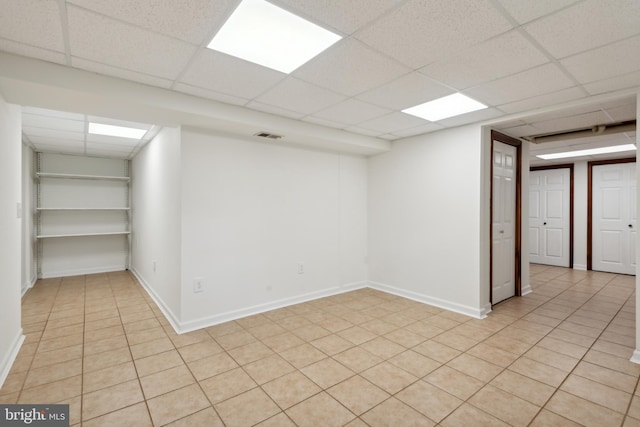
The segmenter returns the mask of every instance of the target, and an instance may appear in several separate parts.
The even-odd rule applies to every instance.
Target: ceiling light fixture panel
[[[402,110],[403,113],[413,115],[433,122],[475,111],[486,108],[487,106],[460,93],[456,93]]]
[[[91,134],[109,136],[133,139],[139,140],[147,133],[148,129],[142,129],[112,125],[90,122],[89,124],[88,133]]]
[[[207,47],[284,73],[290,73],[341,39],[342,37],[302,18],[263,0],[243,0],[215,36]]]
[[[546,160],[550,160],[573,157],[577,157],[601,154],[605,154],[622,152],[629,151],[635,151],[637,147],[633,144],[624,144],[626,145],[621,145],[589,149],[565,152],[547,154],[537,155],[536,157]]]

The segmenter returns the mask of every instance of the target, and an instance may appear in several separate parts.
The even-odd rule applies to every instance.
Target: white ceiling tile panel
[[[88,141],[86,145],[87,150],[100,150],[106,152],[129,153],[138,145],[136,144],[131,146],[123,145],[118,145],[103,143],[93,143]]]
[[[495,108],[484,108],[486,109],[479,110],[445,119],[438,121],[438,123],[446,127],[452,127],[479,121],[487,120],[501,116],[503,113],[499,110]]]
[[[66,62],[66,57],[64,53],[49,50],[35,47],[5,39],[0,38],[0,50],[18,55],[39,59],[54,63],[63,64]]]
[[[317,124],[322,126],[334,128],[339,129],[343,129],[345,126],[345,124],[332,121],[325,119],[320,118],[313,116],[308,116],[304,118],[301,120],[311,123]]]
[[[636,0],[617,0],[613,1],[589,0],[574,5],[557,13],[529,24],[524,28],[556,58],[561,58],[597,47],[640,33],[640,2]]]
[[[318,112],[313,115],[314,117],[328,120],[345,125],[353,125],[378,117],[389,114],[392,110],[383,108],[354,99],[348,99],[348,100]]]
[[[108,118],[96,116],[89,115],[86,119],[90,122],[105,124],[116,126],[130,127],[132,128],[148,130],[151,128],[151,125],[144,123],[129,121],[120,119]]]
[[[78,57],[120,68],[134,71],[166,79],[175,79],[188,62],[196,48],[190,44],[165,36],[141,29],[68,5],[69,32],[71,55]]]
[[[134,0],[67,0],[67,2],[132,24],[140,27],[184,40],[199,45],[204,42],[206,37],[212,36],[212,30],[220,26],[228,14],[231,8],[238,1],[232,0]]]
[[[84,148],[84,141],[65,139],[54,138],[37,136],[28,136],[29,140],[36,146],[53,146],[79,148],[77,147]]]
[[[60,17],[60,12],[57,0],[2,0],[0,7],[0,37],[37,47],[55,51],[64,52],[63,32]]]
[[[564,117],[546,121],[531,123],[535,128],[540,130],[541,133],[558,132],[565,130],[571,130],[591,127],[594,123],[601,124],[611,123],[611,121],[607,115],[602,111],[593,112],[569,117]]]
[[[444,129],[444,126],[440,125],[436,123],[427,123],[422,125],[414,127],[396,131],[392,132],[396,137],[401,138],[419,135],[428,133],[433,132]]]
[[[264,104],[254,101],[252,101],[245,105],[247,106],[245,107],[264,112],[271,114],[298,119],[302,118],[304,115],[300,113],[273,106],[273,105]]]
[[[103,144],[108,145],[118,145],[122,147],[127,147],[132,148],[136,146],[139,141],[135,139],[117,137],[101,135],[93,134],[87,134],[86,139],[87,143]]]
[[[520,137],[532,135],[540,133],[541,131],[532,126],[527,124],[527,125],[516,126],[505,128],[500,127],[500,130],[509,135],[513,137]]]
[[[543,122],[560,118],[570,118],[584,114],[603,111],[603,107],[598,103],[592,103],[584,105],[577,105],[565,108],[560,111],[548,111],[528,116],[525,120],[529,123],[534,123]]]
[[[23,113],[38,115],[48,117],[53,117],[70,120],[84,121],[86,116],[82,114],[52,110],[34,107],[27,106],[23,106],[22,109]]]
[[[171,80],[161,78],[133,71],[115,67],[76,57],[72,57],[71,64],[74,67],[101,74],[127,80],[165,88],[169,88],[173,84]]]
[[[73,132],[60,130],[50,129],[46,129],[35,127],[23,126],[23,132],[31,138],[34,137],[40,137],[56,139],[65,139],[73,141],[84,141],[84,132]]]
[[[521,0],[498,0],[512,17],[521,24],[528,22],[554,12],[575,3],[580,0],[537,0],[533,1]]]
[[[350,34],[372,21],[396,5],[402,2],[402,0],[325,0],[321,1],[315,0],[273,0],[272,2],[280,6],[319,24],[323,24],[328,25],[346,34]]]
[[[640,36],[636,36],[631,38],[561,60],[561,64],[581,83],[588,83],[640,70]]]
[[[428,123],[427,121],[401,112],[395,112],[384,116],[358,124],[358,127],[374,130],[383,133],[389,133],[389,134],[418,126],[420,126]]]
[[[209,99],[229,104],[238,105],[245,105],[248,101],[248,99],[242,98],[232,95],[225,94],[210,90],[185,84],[179,82],[174,88],[176,91],[195,96]]]
[[[532,110],[551,105],[556,105],[565,102],[582,98],[586,96],[583,90],[579,87],[572,87],[570,88],[556,91],[542,95],[529,98],[522,100],[499,105],[499,109],[507,113],[514,113]]]
[[[76,148],[72,147],[48,146],[36,146],[36,151],[43,152],[53,153],[66,154],[85,155],[85,151],[84,147],[80,147]]]
[[[257,98],[258,102],[271,105],[289,110],[297,111],[306,115],[315,113],[320,110],[343,101],[345,97],[336,93],[302,81],[293,77],[289,77],[261,96]]]
[[[547,64],[535,68],[472,88],[465,91],[465,94],[488,105],[495,106],[529,98],[564,89],[574,86],[574,84],[555,64]]]
[[[209,49],[203,49],[181,79],[183,83],[243,98],[250,99],[263,93],[285,78],[286,74]]]
[[[370,136],[376,136],[380,135],[380,132],[371,129],[367,129],[356,126],[350,126],[345,128],[344,129],[344,130],[355,133]]]
[[[45,116],[43,116],[25,113],[22,117],[22,125],[28,127],[51,129],[75,132],[84,132],[85,128],[85,123],[83,119],[82,121],[76,120],[69,120]]]
[[[406,64],[416,69],[436,61],[453,55],[458,51],[511,29],[511,24],[492,4],[489,0],[410,0],[355,35],[357,38]]]
[[[584,87],[589,94],[595,95],[640,86],[640,71],[636,71],[631,73],[597,81],[585,84]]]
[[[381,85],[387,82],[410,72],[409,68],[388,57],[373,50],[355,39],[349,38],[333,46],[294,72],[294,76],[304,80],[349,96],[352,96]]]
[[[511,31],[464,50],[454,57],[443,60],[424,67],[420,71],[428,76],[452,86],[460,90],[525,70],[532,67],[548,62],[547,58],[539,49],[534,46],[518,31]]]
[[[607,109],[606,112],[611,118],[613,121],[617,122],[635,120],[637,118],[635,101],[631,104],[630,104],[614,108]]]
[[[382,107],[391,108],[399,110],[410,107],[441,97],[454,93],[455,91],[434,81],[423,74],[416,72],[412,72],[378,88],[366,92],[356,97],[362,100],[376,104]]]

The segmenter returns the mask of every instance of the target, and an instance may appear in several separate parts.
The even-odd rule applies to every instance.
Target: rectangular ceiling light
[[[589,149],[565,152],[548,154],[538,155],[536,157],[546,160],[560,159],[563,158],[576,157],[592,155],[614,153],[628,151],[632,151],[636,150],[636,146],[633,144],[625,144],[627,145],[622,145]]]
[[[208,45],[208,48],[215,50],[288,74],[326,49],[342,38],[336,34],[263,0],[243,0]]]
[[[447,118],[486,108],[487,106],[464,95],[459,93],[453,94],[402,110],[402,112],[422,118],[433,122]]]
[[[126,138],[135,139],[139,140],[147,133],[147,129],[142,129],[119,126],[103,124],[91,122],[90,121],[89,126],[88,133],[93,134]]]

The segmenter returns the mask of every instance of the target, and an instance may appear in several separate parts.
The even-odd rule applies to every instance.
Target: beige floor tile
[[[558,339],[547,336],[540,341],[537,346],[568,356],[579,359],[583,357],[586,352],[587,352],[588,348],[575,344]]]
[[[377,335],[359,326],[354,326],[339,332],[338,335],[356,345],[360,345],[377,337]]]
[[[555,329],[549,333],[547,337],[553,338],[584,347],[588,348],[595,342],[596,338],[583,335],[560,329]]]
[[[350,370],[333,359],[327,358],[301,369],[304,374],[317,384],[324,389],[328,388],[354,375],[354,372]]]
[[[547,409],[557,414],[583,425],[592,426],[603,426],[620,425],[623,419],[623,415],[619,413],[560,390],[559,389],[552,397],[545,407]]]
[[[195,378],[199,381],[211,377],[238,367],[238,364],[230,357],[225,353],[220,353],[209,357],[188,363],[188,366]]]
[[[368,380],[389,393],[394,394],[410,385],[418,380],[418,378],[404,370],[397,367],[388,362],[383,362],[361,373],[362,376]]]
[[[437,387],[460,399],[465,400],[472,396],[476,392],[485,385],[485,382],[472,377],[447,366],[442,366],[425,377],[424,380]]]
[[[164,394],[147,401],[148,406],[154,425],[164,425],[200,411],[210,406],[210,403],[200,388],[196,383],[189,386]]]
[[[180,419],[168,424],[167,427],[224,427],[224,424],[212,407],[205,409]]]
[[[630,359],[633,354],[634,346],[629,347],[629,346],[622,345],[603,340],[598,339],[591,348],[605,353],[624,358]]]
[[[129,348],[125,347],[88,356],[84,357],[83,368],[83,372],[85,373],[94,371],[117,365],[130,361],[131,361],[131,354]]]
[[[108,413],[105,415],[82,422],[84,427],[104,427],[134,425],[137,427],[153,427],[145,402],[141,402],[123,409]]]
[[[155,373],[163,370],[182,365],[184,364],[182,359],[177,350],[171,350],[166,352],[160,353],[140,359],[134,361],[138,374],[141,377]]]
[[[83,346],[81,344],[65,348],[38,353],[36,353],[31,366],[31,369],[35,369],[53,365],[72,360],[81,358],[83,353]]]
[[[446,331],[445,330],[429,323],[425,320],[408,325],[404,329],[415,333],[422,336],[427,339],[430,339]]]
[[[87,393],[105,388],[132,380],[137,379],[137,376],[135,368],[132,362],[127,362],[122,364],[121,364],[95,371],[85,373],[83,377],[83,393]]]
[[[634,395],[628,410],[628,415],[635,418],[640,419],[640,397],[639,399],[637,395]]]
[[[128,333],[126,336],[129,345],[135,345],[159,339],[167,337],[167,335],[162,327],[155,327],[150,329]]]
[[[543,348],[538,346],[533,346],[524,356],[530,359],[555,367],[564,371],[569,372],[573,370],[579,361],[579,359],[559,353],[555,351]]]
[[[284,410],[322,391],[317,385],[301,373],[296,371],[272,381],[262,386],[263,390]]]
[[[433,338],[433,341],[438,342],[447,346],[463,352],[468,350],[472,347],[478,343],[478,340],[468,338],[462,335],[456,333],[450,330]]]
[[[100,390],[84,394],[82,404],[82,420],[88,420],[97,417],[122,408],[144,401],[144,397],[138,380],[136,379]]]
[[[508,369],[515,372],[553,387],[558,387],[566,377],[568,373],[559,369],[550,366],[524,357],[522,357],[512,364]]]
[[[70,335],[75,335],[79,333],[84,333],[84,326],[85,325],[81,324],[74,325],[56,328],[51,328],[47,326],[44,331],[42,335],[42,339],[46,340],[50,339],[59,338]]]
[[[125,331],[121,325],[117,325],[113,326],[91,331],[85,331],[85,343],[99,341],[117,336],[124,335]]]
[[[288,409],[286,413],[294,422],[297,426],[304,427],[315,427],[319,426],[328,427],[334,427],[343,426],[356,417],[343,406],[325,392],[322,392]]]
[[[124,330],[128,333],[150,329],[155,328],[161,325],[157,319],[152,318],[152,319],[139,320],[139,321],[128,323],[124,326]]]
[[[624,414],[627,410],[631,398],[631,394],[619,390],[579,376],[570,374],[560,388],[562,390],[605,407],[619,412]]]
[[[131,353],[134,359],[134,360],[139,359],[153,355],[171,350],[175,348],[173,344],[169,338],[164,337],[158,339],[130,346]]]
[[[418,381],[398,393],[395,397],[407,404],[432,420],[436,422],[440,422],[462,404],[463,401],[455,397],[424,381]]]
[[[468,375],[485,382],[488,382],[501,372],[503,368],[471,355],[464,353],[447,363],[448,366]]]
[[[254,425],[280,412],[278,406],[259,388],[255,388],[251,390],[218,404],[214,406],[216,410],[227,427],[240,427]]]
[[[432,340],[430,340],[416,346],[412,350],[417,352],[432,359],[442,363],[446,363],[461,354],[461,352],[445,345],[439,343]]]
[[[260,340],[264,340],[266,338],[284,333],[287,330],[277,324],[269,322],[261,325],[250,328],[248,330],[249,333]]]
[[[509,370],[505,370],[492,380],[490,384],[516,396],[528,401],[538,406],[543,406],[555,391],[555,388]]]
[[[128,347],[128,343],[125,335],[121,335],[114,337],[97,341],[93,341],[89,343],[85,342],[84,347],[84,356],[85,358],[89,356],[98,354],[103,352],[121,348]]]
[[[339,354],[333,356],[333,358],[348,368],[357,373],[361,372],[383,361],[380,357],[374,355],[359,347],[354,347]]]
[[[317,348],[324,353],[328,355],[333,355],[344,351],[354,346],[353,344],[345,339],[337,335],[333,334],[318,339],[310,342],[310,344]]]
[[[61,349],[76,346],[84,343],[84,334],[79,332],[78,334],[68,335],[63,337],[46,340],[41,340],[38,346],[37,351],[38,353]]]
[[[385,335],[384,338],[396,343],[406,348],[410,348],[415,346],[427,340],[426,338],[420,335],[407,330],[403,328],[400,328]]]
[[[501,367],[507,367],[516,360],[519,356],[513,353],[492,346],[482,342],[467,351],[467,354],[474,356]]]
[[[68,378],[50,383],[23,390],[18,400],[18,403],[31,403],[35,402],[44,403],[54,403],[64,399],[75,397],[81,395],[81,389],[82,377],[79,375],[74,377]]]
[[[473,426],[476,427],[508,427],[508,424],[493,416],[465,402],[439,424],[442,426],[447,427]]]
[[[637,381],[636,377],[590,363],[589,362],[581,361],[572,373],[580,376],[629,393],[633,393]]]
[[[236,396],[253,388],[257,387],[257,385],[242,368],[236,368],[231,370],[201,381],[200,384],[203,390],[211,402],[215,404]]]
[[[388,360],[389,363],[408,372],[418,378],[420,378],[428,374],[442,365],[442,363],[438,362],[411,350],[408,350]]]
[[[541,408],[526,401],[490,385],[487,385],[470,399],[469,403],[486,412],[514,426],[525,426],[529,424]]]
[[[493,335],[484,341],[484,344],[508,352],[512,353],[518,356],[522,355],[532,347],[532,344],[514,339],[504,335]]]
[[[360,376],[356,375],[328,389],[327,392],[335,399],[356,415],[360,415],[387,399],[391,395],[379,388]]]
[[[245,371],[259,384],[263,384],[291,372],[296,369],[279,355],[273,355],[244,366]]]
[[[376,355],[380,357],[384,360],[391,358],[407,350],[402,346],[391,341],[383,337],[379,337],[364,343],[360,345],[360,347],[371,353]]]
[[[15,372],[9,373],[5,380],[0,389],[0,396],[1,396],[17,392],[19,392],[22,388],[29,372],[25,370],[26,371]]]
[[[239,347],[233,349],[228,352],[238,364],[245,365],[269,356],[273,355],[275,353],[266,346],[260,342],[256,342]]]
[[[278,353],[283,352],[287,350],[304,344],[304,341],[296,336],[289,332],[285,332],[285,333],[265,338],[262,342],[274,351]]]
[[[296,427],[292,420],[284,413],[282,412],[257,424],[256,423],[256,427]]]
[[[224,351],[221,346],[217,344],[213,339],[209,339],[204,341],[179,348],[178,350],[180,354],[185,362],[189,362],[197,360],[213,355],[220,353]]]
[[[311,345],[307,343],[293,348],[292,348],[280,353],[282,357],[294,366],[299,369],[312,364],[328,357],[323,353]]]
[[[175,367],[140,378],[140,382],[146,399],[150,399],[160,395],[186,386],[195,383],[195,380],[187,367],[183,365]]]
[[[630,362],[628,358],[622,358],[595,350],[589,350],[584,357],[583,360],[590,363],[615,370],[624,373],[635,376],[640,375],[640,365]]]
[[[255,337],[249,333],[243,330],[236,330],[236,331],[217,337],[216,340],[225,350],[229,350],[246,345],[252,343],[256,341]]]
[[[530,424],[530,427],[580,427],[581,425],[561,416],[547,410],[543,409]]]
[[[301,339],[306,342],[310,342],[326,336],[331,335],[331,332],[317,325],[313,324],[308,324],[308,325],[292,330],[292,333]]]
[[[435,426],[435,422],[431,420],[414,409],[395,398],[392,397],[361,416],[361,417],[369,426],[376,427],[430,427]]]
[[[24,388],[30,388],[36,386],[53,382],[78,375],[82,374],[82,359],[77,359],[46,366],[41,368],[34,368],[30,369],[27,377],[24,383]]]

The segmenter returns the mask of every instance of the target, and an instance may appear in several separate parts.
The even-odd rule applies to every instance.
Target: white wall
[[[21,279],[22,287],[21,291],[23,295],[30,288],[34,285],[37,278],[36,264],[35,259],[36,255],[35,248],[34,215],[34,197],[33,158],[34,152],[29,146],[22,144],[22,249],[21,253],[22,263],[22,275]]]
[[[181,168],[180,128],[165,128],[136,155],[132,162],[132,270],[154,297],[174,325],[179,322],[181,301]]]
[[[587,200],[588,196],[587,161],[574,162],[574,232],[573,247],[574,251],[573,258],[573,268],[579,270],[587,270]]]
[[[370,158],[369,171],[369,237],[370,281],[379,288],[475,316],[481,316],[488,302],[488,289],[485,297],[480,290],[483,271],[480,266],[481,252],[481,235],[485,190],[482,163],[484,158],[481,127],[477,124],[438,132],[393,143],[391,152]]]
[[[23,340],[21,324],[21,239],[22,225],[18,213],[18,207],[22,200],[21,175],[22,158],[21,144],[21,110],[19,106],[7,104],[0,95],[0,237],[0,271],[2,275],[0,282],[0,387],[4,381]]]
[[[182,267],[182,314],[183,328],[190,329],[349,289],[366,284],[367,212],[366,199],[367,159],[207,134],[192,129],[182,130]],[[194,278],[202,278],[205,292],[193,293]],[[301,264],[304,272],[298,273]]]

